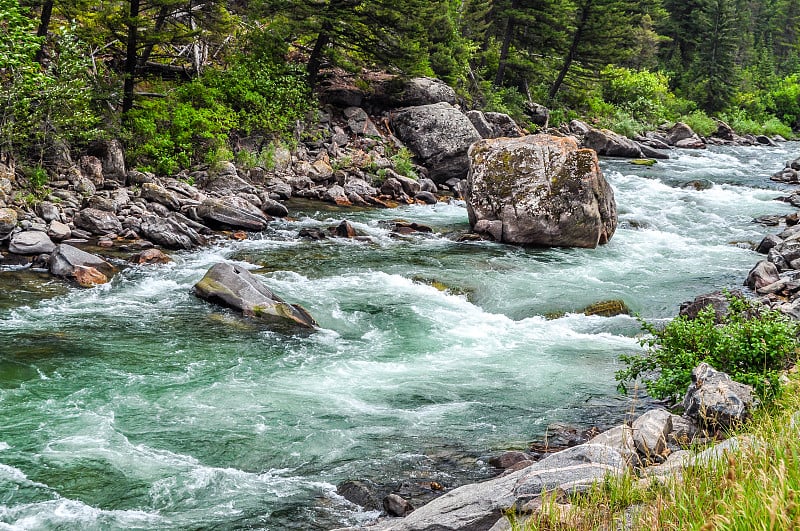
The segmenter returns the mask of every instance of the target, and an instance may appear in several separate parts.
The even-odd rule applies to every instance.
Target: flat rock
[[[303,328],[316,328],[317,324],[308,312],[299,305],[289,304],[276,295],[255,276],[247,270],[239,266],[226,263],[216,263],[193,288],[195,295],[207,301],[237,310],[248,316],[267,323],[288,324]]]
[[[122,232],[122,226],[115,213],[92,208],[82,209],[73,219],[75,226],[96,235],[102,235]]]
[[[197,214],[205,221],[215,225],[229,228],[256,231],[260,231],[265,229],[270,220],[259,208],[243,198],[236,196],[227,196],[218,199],[214,198],[206,198],[197,209]]]
[[[55,245],[50,238],[45,232],[35,231],[26,231],[18,233],[12,237],[8,247],[11,253],[23,255],[36,255],[44,253],[47,254],[52,253],[55,249]]]

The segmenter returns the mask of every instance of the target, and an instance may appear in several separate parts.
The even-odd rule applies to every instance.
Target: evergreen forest
[[[507,113],[524,124],[531,101],[550,108],[552,126],[578,117],[629,136],[681,119],[701,134],[709,134],[721,118],[740,133],[792,136],[800,121],[800,0],[267,0],[222,3],[215,0],[113,0],[90,4],[79,0],[0,0],[0,153],[42,168],[54,144],[77,148],[99,138],[120,138],[133,165],[167,174],[197,163],[233,158],[237,153],[237,139],[255,135],[290,144],[298,123],[313,115],[315,87],[334,74],[368,88],[369,72],[438,77],[454,87],[465,107]]]

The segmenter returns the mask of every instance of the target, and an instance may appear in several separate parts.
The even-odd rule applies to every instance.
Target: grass
[[[641,479],[633,471],[618,479],[610,479],[597,485],[586,494],[570,496],[553,494],[543,497],[541,508],[528,515],[510,517],[514,531],[608,530],[617,529],[646,530],[779,530],[800,529],[800,397],[800,380],[794,375],[780,399],[768,408],[756,412],[753,419],[739,430],[737,435],[749,435],[762,442],[751,445],[742,445],[736,450],[723,452],[721,457],[705,464],[683,467],[680,477],[671,476],[663,481]]]

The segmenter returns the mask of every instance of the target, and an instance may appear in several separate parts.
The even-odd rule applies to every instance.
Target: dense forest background
[[[790,135],[800,124],[800,0],[268,0],[222,3],[215,0],[109,0],[91,4],[81,0],[0,0],[0,153],[41,168],[55,145],[78,149],[97,139],[114,137],[123,140],[129,161],[141,168],[170,173],[196,163],[241,157],[269,158],[269,153],[238,152],[236,139],[253,135],[291,144],[296,126],[315,106],[313,89],[333,72],[368,90],[368,71],[437,76],[456,88],[465,106],[509,113],[524,124],[529,101],[551,108],[551,126],[578,116],[630,136],[681,119],[704,135],[717,128],[713,118],[723,119],[739,132]]]

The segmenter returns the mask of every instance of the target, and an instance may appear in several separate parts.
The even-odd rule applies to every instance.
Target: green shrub
[[[627,384],[641,378],[649,394],[656,398],[677,401],[682,397],[691,381],[691,371],[702,361],[728,374],[736,381],[753,386],[760,399],[767,402],[777,397],[781,390],[780,373],[797,360],[800,343],[798,339],[799,324],[786,316],[747,299],[728,295],[729,311],[719,324],[715,320],[714,308],[709,306],[700,311],[696,319],[679,316],[660,329],[641,320],[642,329],[650,334],[640,343],[648,348],[644,355],[624,355],[620,358],[628,367],[616,373],[621,393],[627,390]]]
[[[634,118],[629,112],[622,110],[616,110],[612,116],[601,120],[599,124],[603,127],[630,138],[647,130],[647,126]]]
[[[788,76],[779,82],[778,86],[772,89],[767,95],[767,110],[784,122],[796,127],[800,127],[800,73]]]
[[[128,153],[136,166],[163,174],[171,174],[194,163],[203,162],[212,164],[221,160],[230,160],[234,157],[228,141],[231,134],[248,135],[255,133],[276,137],[287,135],[297,121],[303,118],[311,104],[311,97],[300,69],[290,65],[279,65],[256,59],[241,58],[226,70],[209,70],[200,78],[179,86],[168,93],[166,98],[146,100],[128,114]],[[265,153],[264,159],[271,159],[271,153]],[[258,155],[252,162],[259,164]]]
[[[715,132],[717,128],[717,123],[702,110],[696,110],[688,114],[681,116],[680,120],[688,125],[698,134],[702,136],[708,136]]]
[[[391,158],[395,171],[399,174],[417,180],[418,176],[414,168],[411,152],[407,148],[403,147],[395,154]]]

